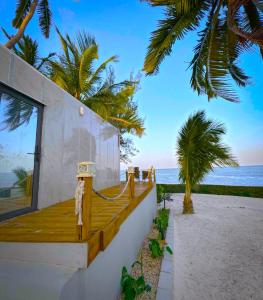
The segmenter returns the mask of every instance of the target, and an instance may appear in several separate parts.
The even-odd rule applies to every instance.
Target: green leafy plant
[[[136,299],[137,296],[145,292],[150,292],[151,290],[151,286],[147,284],[146,284],[143,273],[142,268],[142,262],[136,261],[132,266],[132,267],[138,263],[141,267],[141,275],[137,278],[134,277],[130,274],[125,266],[122,269],[121,285],[122,291],[125,300],[131,300]]]
[[[166,239],[165,238],[165,234],[168,227],[169,214],[169,210],[164,208],[158,211],[158,215],[153,221],[156,226],[156,227],[159,232],[159,238],[162,240]]]
[[[149,242],[149,248],[151,252],[152,257],[154,258],[161,257],[163,256],[165,251],[172,255],[173,253],[173,252],[169,246],[162,245],[159,240],[155,239],[150,239]]]
[[[161,185],[157,185],[157,203],[161,203],[163,200],[165,194],[165,190],[163,186]]]

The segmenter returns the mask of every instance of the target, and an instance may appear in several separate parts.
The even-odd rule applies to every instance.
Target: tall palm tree
[[[184,208],[182,212],[186,214],[193,213],[193,206],[191,196],[191,189],[193,185],[200,183],[206,174],[213,169],[214,166],[238,166],[238,164],[234,157],[232,156],[230,148],[220,142],[223,134],[227,133],[222,123],[219,123],[213,120],[207,119],[204,111],[199,111],[189,117],[184,126],[181,128],[177,142],[177,152],[179,168],[179,178],[185,185]]]
[[[113,69],[109,65],[117,61],[117,56],[111,56],[97,67],[94,66],[98,58],[98,46],[94,38],[83,32],[78,34],[76,40],[72,40],[69,35],[64,36],[56,29],[59,36],[62,48],[62,53],[55,59],[50,59],[49,64],[48,77],[69,93],[97,113],[104,119],[110,122],[120,130],[122,146],[132,155],[132,149],[131,140],[125,137],[125,133],[131,133],[140,136],[144,133],[143,119],[138,116],[138,108],[136,104],[133,100],[133,96],[137,89],[140,80],[132,79],[116,83]]]
[[[39,25],[44,36],[48,39],[51,25],[51,19],[52,15],[49,6],[48,0],[18,0],[14,20],[13,18],[12,24],[14,28],[18,29],[16,34],[9,39],[5,46],[10,49],[23,37],[25,30],[28,24],[34,15],[37,10],[37,14],[38,12]]]
[[[193,52],[193,57],[190,64],[192,70],[191,85],[194,90],[199,94],[207,94],[208,99],[219,96],[229,101],[236,102],[240,100],[229,83],[229,79],[233,79],[238,86],[246,86],[249,82],[249,78],[238,65],[237,60],[243,52],[248,50],[254,45],[258,46],[263,55],[263,0],[153,0],[144,0],[153,6],[160,6],[164,8],[165,12],[165,18],[159,21],[157,29],[153,31],[145,60],[144,67],[145,72],[149,75],[158,72],[160,65],[164,58],[172,53],[172,48],[175,42],[184,38],[187,33],[198,30],[198,34],[199,38]]]

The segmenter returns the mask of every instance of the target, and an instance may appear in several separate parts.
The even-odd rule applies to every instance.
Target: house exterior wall
[[[0,82],[18,91],[44,105],[41,145],[41,156],[38,197],[38,208],[42,208],[73,197],[76,185],[76,173],[77,163],[81,161],[92,161],[96,163],[97,174],[94,181],[95,188],[99,189],[118,184],[120,171],[118,130],[108,123],[104,121],[96,114],[73,97],[44,76],[28,64],[4,47],[0,45]],[[84,115],[80,115],[80,107],[83,106]]]

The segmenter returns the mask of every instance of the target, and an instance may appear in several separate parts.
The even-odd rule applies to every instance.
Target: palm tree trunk
[[[189,179],[186,180],[185,193],[183,205],[183,214],[192,214],[194,213],[192,200],[191,197],[191,185]]]
[[[193,205],[191,197],[191,185],[189,175],[189,163],[187,158],[186,160],[185,170],[186,174],[185,179],[186,177],[185,184],[185,193],[183,205],[183,214],[190,214],[194,213],[193,209]]]
[[[16,34],[12,37],[11,38],[5,45],[8,49],[12,49],[15,44],[20,40],[23,35],[27,25],[32,18],[35,12],[38,2],[38,0],[34,0],[31,5],[28,13],[24,19],[23,20]]]
[[[244,39],[252,42],[259,45],[259,47],[263,48],[263,28],[259,28],[250,33],[246,32],[245,31],[240,29],[236,24],[235,20],[235,16],[236,10],[237,12],[240,7],[240,6],[245,4],[247,2],[243,0],[230,0],[228,6],[228,16],[227,18],[229,29],[237,35]]]

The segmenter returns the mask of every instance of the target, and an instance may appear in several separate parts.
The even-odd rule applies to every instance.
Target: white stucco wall
[[[119,182],[119,150],[118,133],[117,129],[108,123],[103,121],[98,115],[86,107],[84,107],[84,115],[80,116],[79,110],[81,103],[7,49],[0,45],[0,81],[8,86],[13,88],[24,94],[45,105],[44,110],[42,133],[41,156],[38,201],[38,207],[42,208],[63,200],[69,199],[73,196],[76,183],[76,166],[79,161],[92,161],[96,162],[97,174],[94,185],[98,189],[118,184]]]

